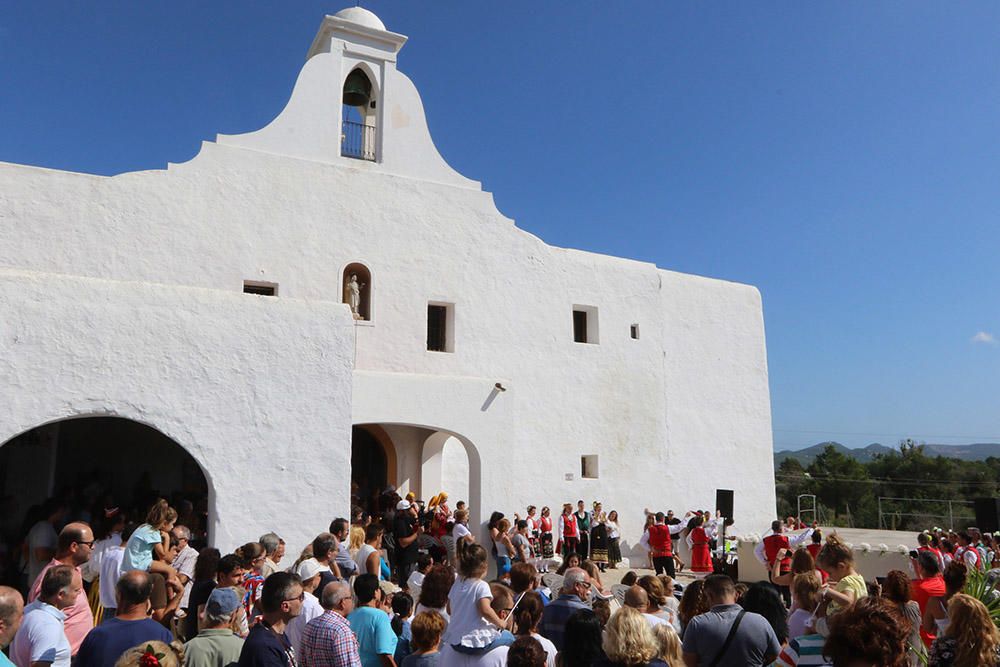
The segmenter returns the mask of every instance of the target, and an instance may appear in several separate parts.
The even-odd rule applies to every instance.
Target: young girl
[[[394,659],[397,665],[411,652],[411,642],[412,638],[411,623],[412,612],[414,604],[412,596],[404,592],[400,592],[393,595],[391,605],[393,616],[391,620],[391,626],[397,638],[397,643]]]
[[[618,524],[618,514],[616,510],[612,510],[607,517],[606,525],[608,532],[608,561],[610,569],[616,569],[618,564],[622,561],[622,556],[620,548],[620,528]]]
[[[439,650],[442,634],[446,625],[445,619],[439,614],[433,611],[425,611],[416,615],[411,624],[411,632],[412,638],[410,644],[412,651],[403,661],[401,667],[438,667],[440,654]]]
[[[148,512],[145,523],[136,528],[127,542],[119,571],[123,574],[130,570],[141,570],[162,574],[166,579],[178,581],[176,572],[167,560],[170,543],[170,532],[173,528],[177,518],[177,512],[163,499],[158,499]]]
[[[521,636],[528,636],[537,640],[542,646],[546,654],[546,667],[554,667],[557,650],[552,642],[538,633],[538,629],[544,609],[544,604],[540,595],[533,591],[527,591],[518,603],[517,609],[514,613],[516,625],[516,635]]]
[[[247,571],[244,576],[242,584],[245,591],[243,602],[247,617],[252,625],[256,614],[254,608],[260,598],[264,581],[262,570],[266,556],[264,549],[258,542],[250,542],[235,550],[235,554],[242,562]]]
[[[505,631],[513,617],[501,619],[491,606],[493,595],[488,584],[483,579],[488,569],[487,552],[481,545],[472,544],[461,553],[459,576],[449,592],[450,620],[444,635],[445,652],[453,651],[463,653],[484,654],[496,646],[509,645],[513,640],[513,635]],[[446,654],[444,662],[449,662]]]
[[[828,574],[831,581],[836,583],[834,589],[824,585],[822,600],[828,604],[820,606],[819,616],[830,616],[849,606],[859,599],[867,596],[867,586],[862,576],[855,571],[853,564],[853,554],[850,548],[839,540],[836,535],[829,535],[819,555],[817,565]]]
[[[551,517],[550,508],[546,506],[541,509],[541,515],[539,521],[539,542],[541,550],[541,560],[539,569],[541,573],[548,573],[549,562],[554,556],[553,522]]]
[[[508,532],[510,529],[510,521],[505,518],[499,520],[496,526],[497,532],[497,537],[493,539],[496,552],[498,578],[502,580],[508,580],[512,562],[515,550]]]
[[[530,538],[529,525],[526,520],[518,520],[516,526],[516,532],[511,540],[515,552],[514,557],[515,561],[534,564],[535,560],[535,555]]]

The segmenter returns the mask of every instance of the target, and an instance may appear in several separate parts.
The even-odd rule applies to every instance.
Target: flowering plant
[[[140,658],[139,663],[140,667],[160,667],[160,659],[166,655],[164,654],[155,652],[151,644],[147,644],[145,651]]]
[[[900,554],[907,555],[909,552],[909,548],[905,545],[899,544],[896,549]]]
[[[889,547],[884,543],[880,543],[877,547],[879,551],[879,556],[883,556],[889,551]]]
[[[859,551],[866,554],[870,552],[871,550],[871,545],[867,543],[860,543],[858,546]]]
[[[750,533],[744,538],[749,542],[753,544],[758,544],[761,540],[760,536],[756,533]]]

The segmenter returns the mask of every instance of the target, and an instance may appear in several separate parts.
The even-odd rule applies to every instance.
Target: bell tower
[[[369,10],[359,7],[350,7],[325,17],[309,51],[308,58],[320,53],[331,53],[339,63],[340,116],[336,121],[340,127],[340,156],[370,162],[381,162],[385,143],[384,130],[386,121],[385,100],[392,94],[391,83],[394,78],[397,54],[407,40],[406,36],[387,31],[381,20]]]

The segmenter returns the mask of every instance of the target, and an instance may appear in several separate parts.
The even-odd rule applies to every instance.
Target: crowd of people
[[[957,533],[955,551],[941,546],[952,537],[935,530],[922,533],[912,554],[915,577],[896,570],[879,582],[867,582],[854,570],[853,551],[838,539],[794,522],[775,522],[757,552],[768,567],[769,579],[746,587],[722,573],[711,555],[728,522],[703,510],[677,518],[670,512],[648,512],[643,537],[655,575],[626,571],[619,584],[601,577],[622,563],[617,512],[605,513],[599,503],[566,505],[554,521],[547,506],[510,519],[495,511],[481,544],[468,526],[469,512],[462,501],[452,510],[444,492],[425,503],[388,492],[371,515],[356,508],[350,518],[337,518],[293,560],[278,533],[267,533],[226,555],[211,547],[193,548],[192,533],[166,499],[152,502],[141,524],[129,521],[112,507],[100,513],[99,537],[87,521],[72,521],[60,527],[50,559],[39,567],[23,590],[0,586],[0,648],[0,665],[74,667],[105,666],[417,667],[450,666],[578,667],[714,665],[1000,665],[1000,637],[983,602],[962,592],[969,571],[993,562],[993,536]],[[673,546],[679,538],[687,542],[693,580],[681,587],[675,571],[683,566]]]

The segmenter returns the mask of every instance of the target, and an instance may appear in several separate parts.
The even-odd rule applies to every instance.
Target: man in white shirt
[[[104,553],[99,574],[99,593],[101,605],[104,609],[102,622],[115,617],[117,602],[116,591],[117,583],[121,575],[120,568],[124,556],[125,546],[135,526],[134,524],[127,524],[121,534],[122,542],[117,546],[109,547]]]
[[[188,610],[190,593],[192,588],[196,562],[198,557],[198,551],[190,546],[191,529],[182,525],[175,525],[171,532],[171,539],[178,548],[177,554],[172,561],[172,567],[177,571],[179,579],[184,587],[179,607],[184,610]]]
[[[71,648],[64,629],[65,615],[62,610],[74,604],[83,588],[82,576],[76,568],[66,565],[57,565],[48,569],[43,577],[38,598],[25,607],[22,624],[11,645],[11,656],[15,664],[36,667],[46,666],[59,667],[71,667]]]
[[[297,572],[301,580],[304,596],[300,614],[289,621],[285,630],[285,635],[297,655],[301,655],[302,645],[302,639],[308,622],[324,613],[324,609],[315,594],[322,579],[322,574],[329,571],[327,566],[319,563],[315,558],[305,559],[299,566]]]

